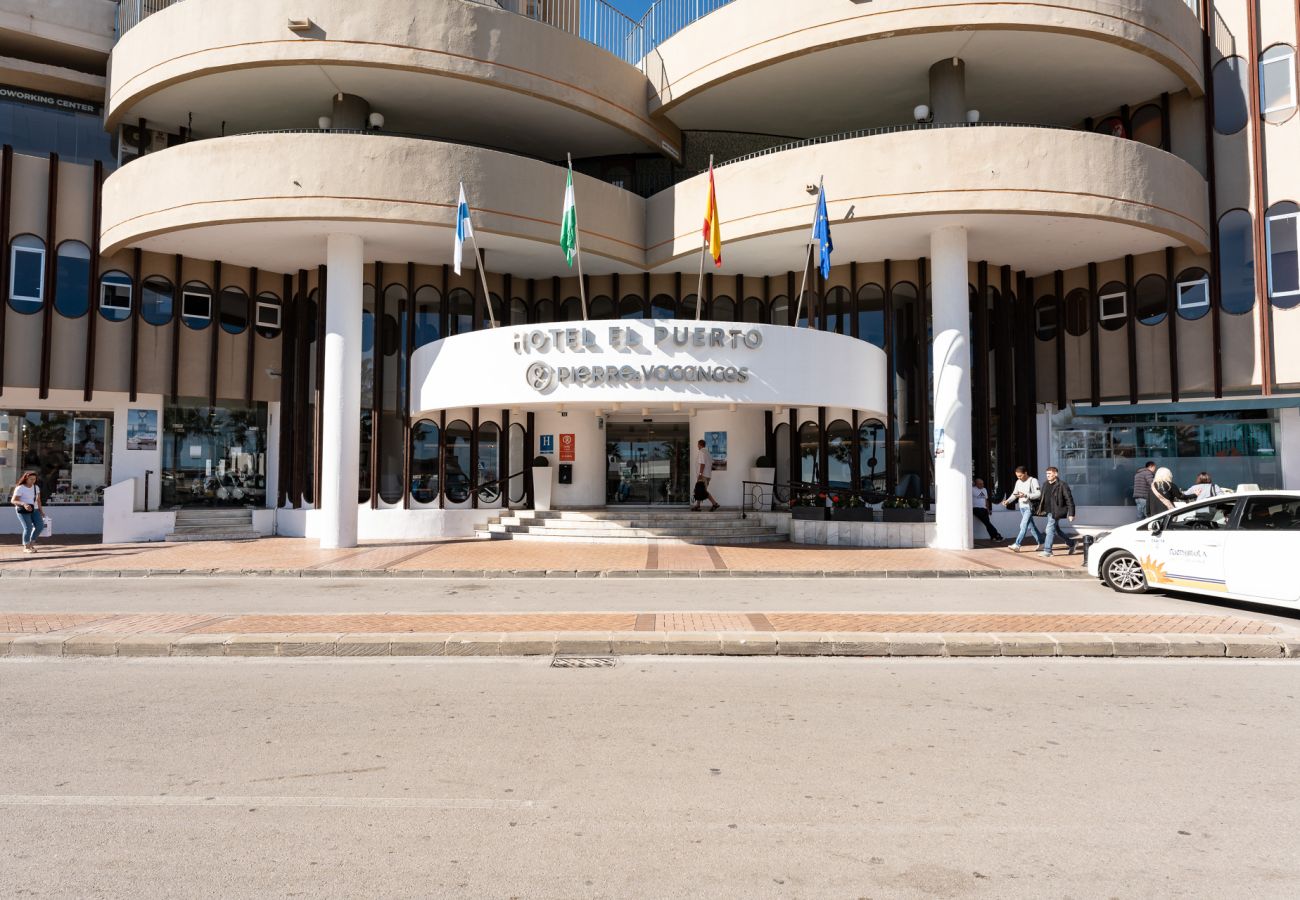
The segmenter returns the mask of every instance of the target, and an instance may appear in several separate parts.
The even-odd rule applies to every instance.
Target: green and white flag
[[[567,264],[572,267],[577,246],[577,226],[576,207],[572,177],[572,167],[568,171],[562,216],[560,244],[565,253]]]

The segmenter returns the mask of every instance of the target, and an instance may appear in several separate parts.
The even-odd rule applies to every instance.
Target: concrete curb
[[[727,656],[942,657],[958,658],[1027,657],[1300,659],[1300,639],[1295,635],[1110,634],[873,633],[759,632],[517,632],[513,633],[268,634],[32,634],[0,635],[0,657],[218,657],[283,658],[390,656],[528,657],[559,655],[604,656],[667,655]]]
[[[0,569],[0,579],[236,577],[287,578],[517,579],[550,578],[823,578],[902,579],[1035,578],[1089,578],[1087,571],[1080,567],[1067,569],[1004,570],[996,569],[906,570],[773,570],[769,571],[733,570],[463,570],[248,569],[226,571],[211,569]]]

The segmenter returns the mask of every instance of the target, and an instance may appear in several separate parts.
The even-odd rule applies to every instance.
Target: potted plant
[[[882,504],[882,521],[889,522],[925,522],[925,502],[918,498],[895,497],[888,497]]]
[[[549,459],[545,456],[538,455],[532,461],[532,470],[534,501],[534,510],[551,510],[553,477]]]
[[[791,509],[792,517],[796,519],[821,520],[826,520],[830,518],[830,507],[828,503],[829,498],[826,492],[804,493],[793,495],[791,502]]]
[[[874,521],[874,511],[868,506],[860,493],[854,493],[833,494],[835,502],[831,511],[831,519],[841,521]]]
[[[756,460],[749,473],[749,480],[755,483],[747,487],[754,500],[754,508],[760,511],[770,511],[772,507],[775,468],[771,459],[765,455],[760,455]]]

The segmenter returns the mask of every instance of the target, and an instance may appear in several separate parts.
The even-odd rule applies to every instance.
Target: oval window
[[[220,315],[220,322],[222,330],[230,334],[241,334],[248,326],[248,295],[243,289],[235,287],[227,287],[221,292]]]
[[[1248,121],[1247,80],[1245,62],[1239,55],[1222,59],[1215,66],[1212,73],[1215,111],[1214,130],[1223,135],[1235,134],[1245,127]]]
[[[1224,312],[1235,315],[1245,314],[1253,309],[1255,298],[1254,261],[1251,213],[1243,209],[1233,209],[1225,213],[1219,220],[1220,256],[1220,287],[1221,307]]]
[[[200,282],[193,281],[187,283],[182,290],[181,303],[181,314],[183,323],[191,329],[202,330],[210,324],[212,316],[212,291],[207,285]]]
[[[90,280],[90,251],[86,244],[77,241],[66,241],[58,246],[56,257],[56,277],[55,310],[67,318],[78,318],[86,313],[88,308]]]
[[[1209,275],[1205,270],[1198,268],[1190,268],[1181,273],[1178,277],[1176,285],[1176,307],[1180,317],[1187,320],[1197,320],[1206,315],[1210,308],[1210,282]]]
[[[1163,114],[1161,108],[1153,104],[1149,104],[1138,109],[1131,116],[1132,134],[1133,140],[1158,148],[1162,147],[1164,143]]]
[[[1065,305],[1065,325],[1067,333],[1073,336],[1081,336],[1087,334],[1089,327],[1089,294],[1087,290],[1080,288],[1072,291],[1067,295]]]
[[[1127,321],[1127,291],[1125,285],[1119,282],[1110,282],[1100,289],[1098,297],[1098,321],[1103,330],[1112,331],[1123,328]]]
[[[141,315],[146,323],[156,326],[168,324],[172,320],[174,299],[174,289],[172,283],[162,276],[153,275],[146,278],[142,286]]]
[[[131,312],[132,292],[132,279],[127,273],[115,270],[104,273],[100,280],[100,297],[99,306],[101,315],[109,321],[119,322],[128,318]]]
[[[1036,303],[1034,309],[1035,318],[1034,320],[1036,337],[1040,340],[1045,341],[1055,339],[1057,332],[1057,322],[1058,314],[1056,297],[1050,295],[1040,298]]]
[[[1168,309],[1167,282],[1162,276],[1151,274],[1140,279],[1135,286],[1135,317],[1141,324],[1149,326],[1160,324],[1166,317]]]

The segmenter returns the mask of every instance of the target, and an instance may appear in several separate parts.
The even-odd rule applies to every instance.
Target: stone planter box
[[[923,522],[926,520],[926,511],[922,509],[891,509],[887,508],[881,510],[882,517],[881,521],[888,522],[906,522],[910,523]]]
[[[855,507],[853,508],[836,508],[831,510],[830,520],[838,521],[867,522],[876,521],[873,509],[862,507]]]
[[[823,521],[830,518],[828,514],[829,510],[824,507],[792,507],[791,514],[794,519]]]

